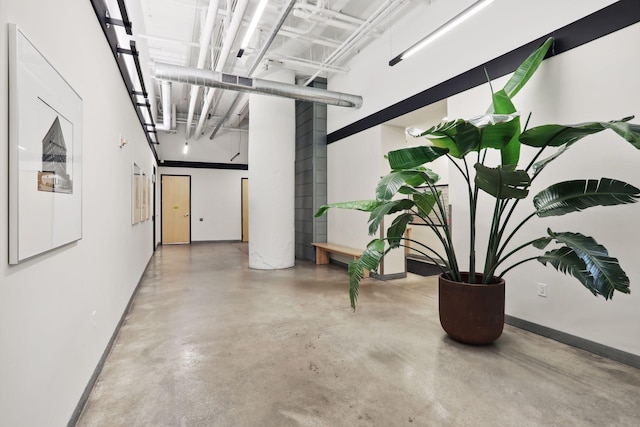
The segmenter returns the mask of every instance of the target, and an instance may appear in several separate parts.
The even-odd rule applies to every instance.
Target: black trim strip
[[[215,163],[203,162],[177,161],[169,160],[159,162],[159,166],[164,167],[191,168],[217,169],[238,170],[248,170],[248,165],[246,164]]]
[[[76,426],[80,417],[100,374],[113,347],[123,324],[127,316],[131,309],[133,302],[136,297],[153,259],[153,252],[148,261],[144,271],[140,277],[136,286],[113,332],[111,337],[86,386],[67,424],[67,427],[72,427]]]
[[[350,124],[327,135],[327,144],[335,142],[415,110],[426,106],[477,86],[486,83],[485,68],[492,79],[506,75],[514,71],[521,62],[536,48],[544,42],[549,36],[553,36],[555,40],[553,47],[547,57],[555,56],[632,25],[640,22],[640,2],[636,0],[622,0],[613,4],[503,55],[410,97]]]

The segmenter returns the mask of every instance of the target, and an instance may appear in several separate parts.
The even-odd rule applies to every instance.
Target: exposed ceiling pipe
[[[323,15],[316,15],[310,12],[303,10],[297,9],[293,11],[293,15],[300,18],[319,23],[324,25],[333,27],[349,31],[355,31],[358,27],[358,25],[335,18],[331,18]]]
[[[247,75],[251,77],[259,65],[284,23],[291,11],[296,1],[297,0],[289,0],[288,4],[283,8],[274,25],[271,30],[267,39],[261,48]],[[240,98],[240,93],[234,99],[232,104],[227,111],[222,119],[218,123],[209,137],[210,140],[212,140],[226,121],[230,115],[232,110],[238,102]]]
[[[320,37],[311,37],[306,35],[307,31],[302,31],[292,27],[283,26],[279,34],[284,37],[291,38],[297,41],[304,42],[310,44],[314,44],[331,48],[335,49],[340,46],[340,42],[335,41]]]
[[[324,60],[322,65],[330,65],[336,61],[362,38],[366,35],[369,30],[378,22],[387,17],[390,12],[394,10],[395,3],[405,3],[405,0],[387,0],[353,33],[344,41],[342,45]],[[322,69],[318,69],[312,76],[308,78],[304,84],[305,86],[312,82],[322,71]],[[395,7],[396,12],[401,7]]]
[[[230,114],[231,118],[228,123],[227,123],[229,127],[236,128],[242,123],[242,121],[246,119],[249,113],[249,105],[248,96],[245,92],[241,98],[238,103],[234,111]]]
[[[236,106],[239,102],[242,94],[241,93],[237,93],[234,98],[230,106],[227,110],[223,117],[219,120],[217,124],[209,138],[211,140],[213,139],[218,132],[222,127],[224,123],[228,120],[231,114],[231,112]]]
[[[162,81],[162,88],[161,92],[162,100],[162,106],[163,124],[161,125],[156,124],[156,130],[168,131],[172,129],[171,110],[171,82],[167,81]]]
[[[285,21],[292,9],[296,1],[297,0],[289,0],[288,4],[282,10],[279,16],[271,30],[267,39],[261,48],[247,75],[251,77],[255,71],[283,25]]]
[[[309,87],[254,78],[254,79],[211,71],[173,65],[157,63],[154,68],[153,75],[156,79],[212,87],[241,92],[256,93],[283,97],[344,107],[359,108],[362,104],[362,97],[355,95]]]
[[[327,17],[336,19],[351,23],[357,26],[363,25],[365,21],[337,11],[316,5],[314,5],[307,3],[299,3],[295,5],[295,9],[303,10],[314,13],[314,14],[318,13]]]
[[[219,0],[211,0],[209,5],[203,30],[200,39],[200,49],[196,67],[201,69],[204,67],[208,52],[211,38],[213,31],[219,7]],[[186,137],[188,138],[190,134],[193,117],[200,87],[192,85],[190,93],[190,99],[187,122],[186,129]]]
[[[220,56],[216,65],[215,71],[219,73],[223,71],[225,65],[230,53],[234,41],[238,33],[244,17],[249,0],[238,0],[229,27],[227,34],[225,38]],[[205,99],[195,133],[195,137],[198,138],[202,131],[207,115],[215,94],[215,90],[209,90]]]
[[[349,68],[340,67],[333,65],[323,65],[322,63],[300,58],[277,56],[269,54],[266,59],[271,62],[284,64],[289,68],[294,68],[303,71],[309,72],[309,70],[314,71],[319,69],[323,71],[334,73],[340,73],[344,74],[349,72]]]

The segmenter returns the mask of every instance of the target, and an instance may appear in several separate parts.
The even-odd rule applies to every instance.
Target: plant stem
[[[539,239],[535,239],[521,245],[514,249],[504,256],[497,261],[493,267],[493,269],[494,273],[498,266],[508,259],[508,258],[516,253],[521,250],[529,246],[533,243]]]
[[[536,215],[536,211],[525,218],[510,234],[507,238],[502,245],[502,246],[498,252],[497,251],[497,256],[500,257],[502,253],[505,249],[507,245],[521,227],[532,218]]]
[[[471,185],[471,183],[467,159],[463,157],[466,173],[466,180],[468,189],[468,193],[470,210],[470,229],[469,252],[469,283],[473,284],[476,282],[475,271],[475,250],[476,230],[475,225],[476,221],[477,199],[477,187]]]
[[[490,231],[489,240],[487,248],[487,253],[485,259],[485,266],[483,272],[483,283],[488,283],[492,276],[492,267],[497,257],[496,253],[499,243],[498,229],[499,227],[500,213],[502,205],[502,200],[496,198]]]
[[[509,271],[514,268],[524,263],[534,260],[535,260],[539,257],[535,256],[537,257],[533,257],[525,259],[513,265],[502,272],[498,277],[501,278]]]

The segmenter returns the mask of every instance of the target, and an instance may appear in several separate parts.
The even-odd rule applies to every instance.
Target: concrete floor
[[[344,268],[298,261],[295,268],[277,271],[248,270],[245,244],[196,244],[189,246],[164,246],[157,252],[78,424],[82,426],[547,426],[640,426],[640,371],[507,325],[499,342],[487,347],[467,347],[447,338],[438,324],[436,279],[414,276],[387,283],[370,279],[364,280],[356,313],[349,309],[347,288],[348,278]]]

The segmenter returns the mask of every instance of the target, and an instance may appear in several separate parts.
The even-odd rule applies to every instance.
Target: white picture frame
[[[141,195],[142,197],[142,171],[140,167],[134,161],[132,169],[132,225],[138,224],[141,220],[142,202]]]
[[[82,236],[82,169],[83,101],[79,95],[26,37],[15,24],[9,24],[9,264],[17,264],[41,254],[79,240]]]

